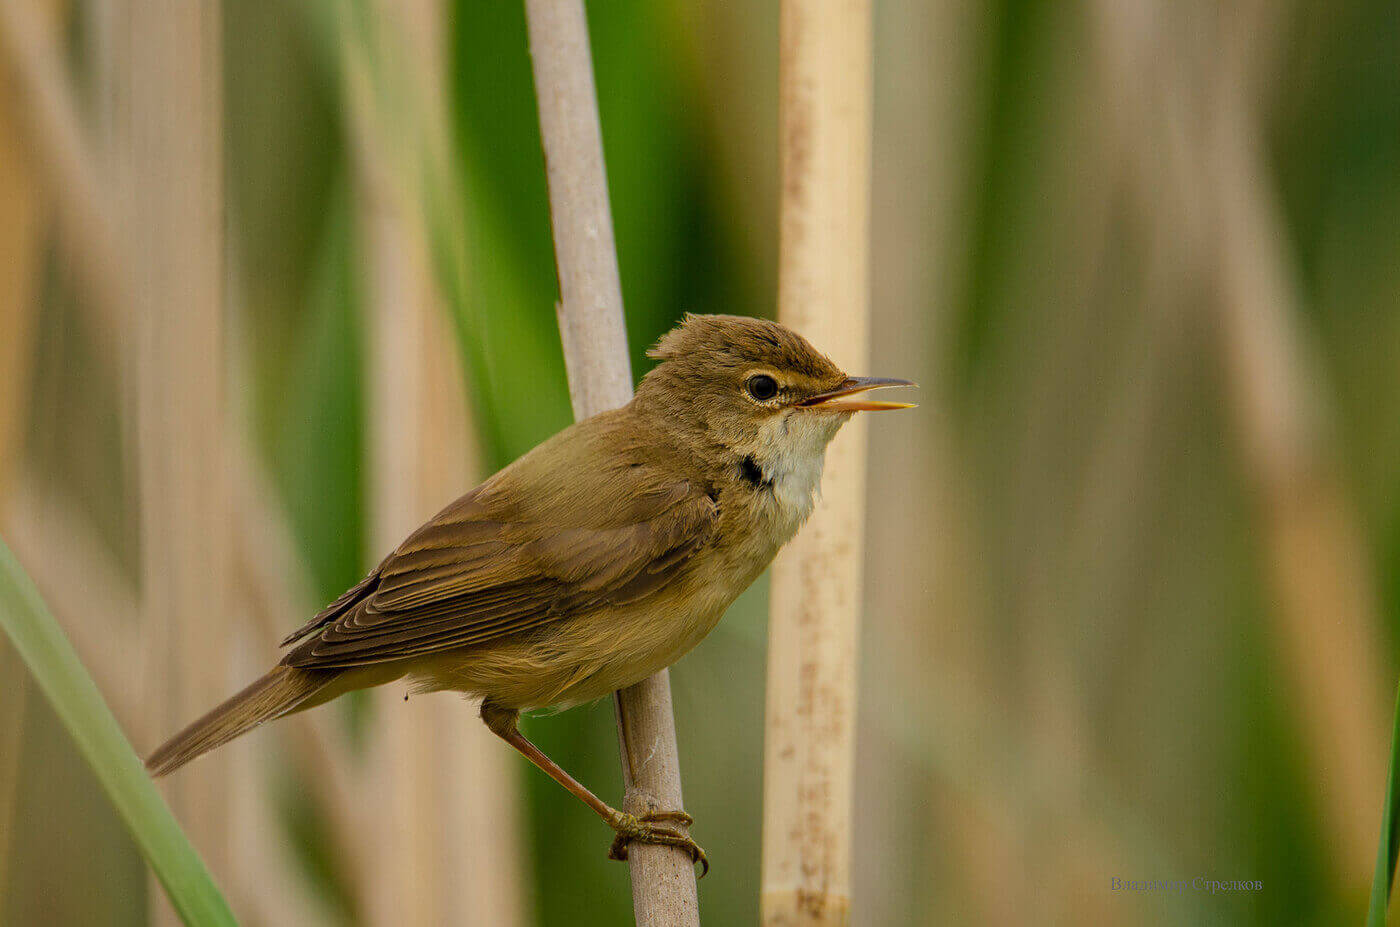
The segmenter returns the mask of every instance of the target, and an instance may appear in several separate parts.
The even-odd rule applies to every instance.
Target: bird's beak
[[[848,400],[844,398],[876,389],[902,386],[917,387],[917,383],[902,379],[874,377],[850,377],[835,390],[809,397],[795,404],[800,408],[845,412],[897,410],[916,407],[913,403],[862,400]]]

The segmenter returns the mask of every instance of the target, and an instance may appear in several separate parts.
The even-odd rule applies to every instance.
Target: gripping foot
[[[608,823],[617,833],[608,853],[609,859],[624,861],[628,858],[628,844],[635,842],[677,847],[688,854],[693,862],[702,865],[701,879],[708,873],[709,865],[705,852],[691,837],[674,828],[659,825],[673,822],[687,827],[693,823],[693,818],[684,811],[663,811],[644,814],[639,816],[617,811]]]

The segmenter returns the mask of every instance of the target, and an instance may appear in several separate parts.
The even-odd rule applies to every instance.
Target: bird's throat
[[[740,461],[740,474],[746,484],[769,496],[776,517],[786,530],[794,531],[811,513],[820,484],[827,444],[845,419],[832,416],[809,416],[799,413],[782,419],[775,419],[760,432],[760,440]]]

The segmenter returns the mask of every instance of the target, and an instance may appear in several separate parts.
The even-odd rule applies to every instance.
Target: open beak
[[[916,383],[905,379],[873,377],[853,377],[847,379],[835,390],[809,397],[797,403],[797,407],[827,411],[853,412],[858,411],[879,411],[903,409],[916,407],[913,403],[866,400],[850,400],[846,398],[872,390],[891,387],[917,387]]]

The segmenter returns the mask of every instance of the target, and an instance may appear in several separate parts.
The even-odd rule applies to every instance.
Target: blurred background
[[[1243,0],[882,0],[875,8],[873,358],[833,357],[852,370],[919,380],[920,411],[873,423],[856,837],[857,924],[1331,924],[1361,920],[1379,830],[1400,596],[1400,7],[1389,0]],[[274,660],[277,640],[361,575],[426,515],[568,422],[546,191],[521,4],[424,0],[258,0],[200,4],[134,0],[0,0],[0,532],[35,580],[142,753]],[[619,924],[631,919],[626,867],[606,862],[607,829],[485,731],[460,700],[389,692],[340,703],[253,734],[162,785],[244,924]],[[591,4],[590,23],[633,361],[685,311],[770,315],[775,301],[777,4],[616,1]],[[133,845],[16,656],[0,641],[0,924],[137,925],[171,920]],[[688,810],[716,869],[699,887],[707,922],[739,925],[757,920],[766,594],[761,582],[672,674]],[[527,722],[528,735],[604,797],[621,794],[612,709],[605,703]],[[1185,879],[1259,880],[1261,891],[1114,892],[1111,880]]]

